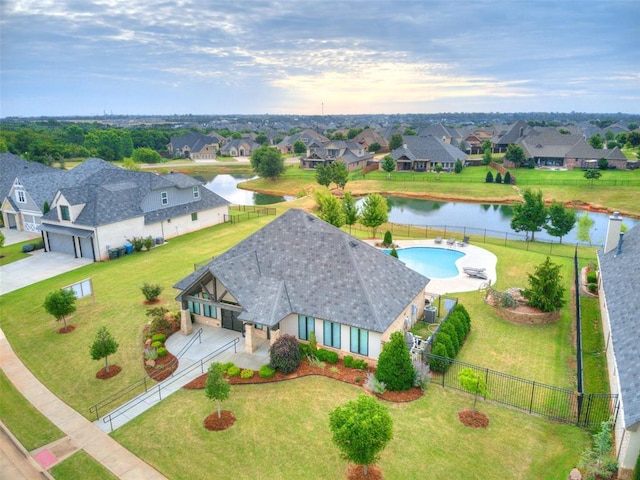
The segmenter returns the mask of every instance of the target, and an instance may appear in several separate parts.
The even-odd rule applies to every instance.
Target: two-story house
[[[313,169],[320,165],[327,165],[337,161],[344,163],[348,171],[353,171],[365,167],[368,161],[373,160],[373,154],[366,151],[364,146],[354,141],[335,140],[324,142],[312,142],[308,145],[306,157],[300,159],[300,167]]]

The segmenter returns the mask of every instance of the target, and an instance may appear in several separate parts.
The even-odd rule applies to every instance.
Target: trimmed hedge
[[[316,358],[321,361],[330,364],[337,364],[339,357],[337,353],[333,351],[326,350],[321,348],[316,351],[315,354]]]
[[[159,347],[157,350],[158,357],[163,357],[167,355],[168,354],[168,350],[165,347],[161,346],[163,347]]]
[[[242,369],[240,373],[240,378],[245,379],[249,379],[253,377],[255,372],[253,370],[249,369]]]
[[[276,375],[276,370],[272,368],[268,365],[264,365],[262,366],[261,366],[258,373],[259,377],[264,378],[266,379],[271,378]]]
[[[229,377],[235,377],[240,376],[241,372],[241,371],[240,367],[234,365],[229,368],[228,369],[226,372]]]
[[[363,370],[367,370],[368,366],[367,362],[361,359],[354,359],[354,357],[350,356],[345,356],[343,359],[343,363],[346,368],[351,368]]]
[[[164,345],[162,341],[153,341],[151,344],[151,348],[153,348],[157,349],[161,347]]]
[[[158,334],[154,334],[151,339],[152,339],[152,342],[160,342],[164,343],[166,341],[167,337],[165,334],[159,333]]]

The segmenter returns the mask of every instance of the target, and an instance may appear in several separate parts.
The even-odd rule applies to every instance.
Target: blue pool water
[[[429,278],[448,278],[457,276],[459,272],[454,262],[466,254],[459,251],[444,248],[422,247],[410,247],[408,248],[402,248],[397,250],[399,260],[403,261],[408,267]],[[389,254],[391,250],[384,250],[385,253]]]

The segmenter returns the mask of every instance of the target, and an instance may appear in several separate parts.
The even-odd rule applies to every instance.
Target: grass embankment
[[[203,427],[203,419],[215,410],[215,404],[206,398],[203,391],[180,391],[112,434],[116,440],[173,479],[203,478],[216,471],[216,478],[323,479],[345,478],[347,465],[332,442],[328,422],[328,412],[339,404],[356,397],[361,388],[322,377],[307,377],[276,384],[233,386],[229,398],[222,407],[233,412],[238,421],[224,432],[210,432]],[[488,403],[480,402],[478,408],[490,418],[489,428],[477,430],[465,427],[457,420],[457,411],[471,407],[473,397],[431,385],[423,398],[409,404],[388,404],[394,424],[394,438],[383,452],[379,464],[386,479],[425,478],[455,478],[564,479],[587,440],[587,433],[576,428],[547,421]]]
[[[607,362],[605,350],[605,341],[603,333],[599,303],[598,298],[593,298],[581,297],[581,317],[583,356],[584,388],[585,392],[592,393],[609,392],[609,385],[607,371]]]
[[[48,444],[65,436],[65,434],[52,423],[25,399],[17,390],[1,369],[0,372],[0,419],[25,448],[30,451]]]

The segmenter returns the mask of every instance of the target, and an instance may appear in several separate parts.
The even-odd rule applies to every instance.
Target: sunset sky
[[[640,0],[494,0],[460,1],[442,0],[370,0],[366,1],[276,0],[211,1],[201,0],[152,1],[148,0],[0,0],[0,116],[136,114],[316,114],[567,111],[640,113]]]

